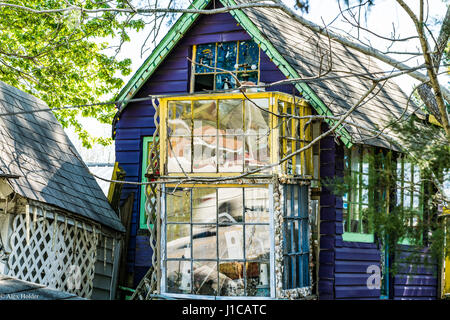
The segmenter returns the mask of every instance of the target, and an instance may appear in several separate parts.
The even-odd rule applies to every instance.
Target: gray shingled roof
[[[26,198],[46,203],[93,220],[116,230],[124,231],[124,228],[115,212],[111,207],[102,191],[92,175],[87,170],[78,153],[53,114],[49,110],[39,112],[27,113],[4,116],[0,116],[0,168],[4,174],[20,175],[19,179],[8,179],[15,192]],[[48,109],[47,105],[37,98],[0,81],[0,114],[43,109]]]
[[[303,77],[310,77],[319,75],[320,67],[320,55],[330,51],[330,46],[328,38],[310,30],[291,18],[288,14],[279,9],[257,8],[242,9],[247,16],[295,70]],[[392,119],[400,117],[407,104],[408,97],[392,79],[384,83],[384,86],[379,85],[376,90],[377,94],[371,94],[368,102],[357,108],[347,120],[354,123],[373,129],[383,128]],[[329,80],[322,80],[308,84],[310,87],[332,112],[336,116],[342,115],[354,105],[372,85],[372,81],[366,78],[360,77],[347,77]],[[377,72],[388,71],[380,68],[375,59],[343,45],[335,41],[331,41],[333,71],[325,76],[328,77],[348,75],[348,72],[376,74]],[[352,137],[352,142],[394,148],[384,138],[366,139],[374,134],[354,127],[347,124],[345,127]],[[410,103],[405,116],[411,114],[415,106]],[[395,133],[386,129],[385,133],[395,138]],[[326,69],[326,59],[321,73]],[[249,2],[242,0],[236,0],[237,3]]]
[[[46,286],[30,282],[4,275],[0,275],[0,300],[86,300],[86,299],[79,297],[74,294],[53,289],[46,287]]]

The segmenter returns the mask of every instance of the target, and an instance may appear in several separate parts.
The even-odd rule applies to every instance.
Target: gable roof
[[[333,69],[326,77],[313,82],[296,82],[295,86],[305,99],[307,99],[319,115],[336,116],[342,115],[354,105],[373,84],[366,75],[386,75],[377,64],[375,59],[310,30],[294,20],[281,9],[254,7],[229,11],[231,14],[288,79],[311,77],[319,75],[321,70],[320,59],[331,52]],[[354,143],[366,144],[398,149],[382,136],[372,137],[375,135],[369,130],[378,130],[384,128],[389,121],[400,116],[409,116],[414,108],[410,101],[409,109],[404,112],[408,102],[408,97],[393,80],[388,80],[376,88],[364,101],[346,120],[360,127],[343,124],[334,133],[349,147]],[[184,13],[119,94],[116,100],[123,101],[117,114],[123,111],[127,103],[148,79],[197,18],[199,14]],[[224,5],[229,6],[248,3],[248,0],[219,0]],[[190,6],[203,10],[211,0],[197,0]],[[383,133],[395,138],[395,134],[387,128]],[[332,125],[337,121],[330,119],[325,119],[328,124]],[[360,74],[364,76],[349,76],[349,73]],[[327,57],[323,63],[326,65]]]
[[[44,102],[33,96],[0,81],[0,168],[3,175],[15,176],[15,179],[9,179],[9,183],[15,192],[26,198],[49,204],[90,219],[119,231],[124,231],[123,225],[115,212],[111,207],[99,186],[82,161],[80,156],[65,133],[62,127]],[[13,115],[4,115],[9,113],[17,113]]]

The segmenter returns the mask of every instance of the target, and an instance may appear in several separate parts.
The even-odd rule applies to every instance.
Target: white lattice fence
[[[28,215],[21,214],[14,217],[13,228],[10,242],[11,246],[11,254],[8,261],[9,275],[28,281],[37,283],[60,290],[73,293],[81,297],[90,298],[92,293],[98,238],[98,233],[93,226],[89,226],[90,232],[84,223],[67,218],[59,219],[57,215],[50,219],[45,216],[33,219]]]

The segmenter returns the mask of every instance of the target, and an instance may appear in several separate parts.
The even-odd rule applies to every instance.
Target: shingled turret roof
[[[16,193],[26,198],[49,204],[78,215],[82,216],[119,231],[124,231],[124,227],[99,186],[82,161],[79,155],[60,124],[44,102],[33,96],[0,81],[0,168],[3,176],[9,178],[9,183]]]

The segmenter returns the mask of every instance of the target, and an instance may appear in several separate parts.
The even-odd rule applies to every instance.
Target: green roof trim
[[[137,92],[154,71],[166,57],[176,44],[183,36],[197,18],[199,14],[187,13],[183,13],[162,40],[152,52],[150,56],[145,61],[128,82],[118,95],[115,101],[123,101],[129,98]],[[189,7],[189,9],[204,9],[211,0],[195,0]]]
[[[183,13],[174,25],[169,31],[151,54],[133,76],[119,94],[116,101],[123,101],[132,97],[152,74],[198,17],[198,13]],[[241,9],[229,11],[231,14],[261,48],[287,78],[300,78],[300,75],[289,64],[268,39],[266,39],[260,31]],[[332,112],[306,83],[296,82],[295,87],[320,115],[325,116],[333,116]],[[352,146],[351,137],[342,124],[336,130],[342,142],[349,148]],[[189,8],[203,9],[209,4],[210,0],[195,0]],[[220,0],[224,6],[237,6],[234,0]],[[336,120],[326,119],[324,120],[331,126],[337,122]]]
[[[273,45],[270,41],[266,39],[260,31],[247,16],[242,10],[238,10],[234,11],[230,11],[231,14],[252,37],[254,41],[258,43],[263,51],[265,52],[272,61],[287,78],[301,78],[294,68],[292,68],[289,64]],[[297,82],[295,85],[296,89],[301,93],[304,98],[308,100],[315,110],[322,116],[334,116],[328,108],[315,93],[306,83]],[[352,146],[351,137],[347,130],[341,125],[336,130],[341,140],[349,148]],[[220,0],[225,5],[230,6],[234,6],[237,4],[232,0]],[[331,126],[338,121],[329,119],[324,120]]]

